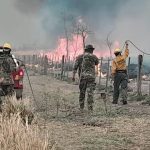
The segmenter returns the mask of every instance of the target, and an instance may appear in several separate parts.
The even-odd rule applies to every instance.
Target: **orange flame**
[[[70,39],[69,38],[68,43],[66,38],[61,38],[58,40],[58,44],[56,48],[56,49],[53,50],[44,54],[42,53],[41,52],[41,56],[43,55],[47,55],[48,59],[55,60],[53,61],[57,61],[61,60],[62,56],[65,55],[66,57],[67,53],[67,42],[68,44],[68,52],[70,60],[75,60],[76,56],[78,56],[78,55],[83,53],[83,42],[82,37],[83,36],[74,34],[72,37],[72,39]],[[97,50],[97,48],[94,52],[94,54],[98,57],[110,57],[110,51],[109,49],[103,50]],[[112,53],[113,55],[113,49],[118,48],[119,46],[119,42],[117,41],[115,41],[113,45]]]

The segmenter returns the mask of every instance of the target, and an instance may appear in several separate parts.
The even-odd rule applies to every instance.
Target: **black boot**
[[[123,105],[127,105],[128,104],[126,100],[123,100]]]
[[[112,101],[112,104],[118,104],[117,101]]]

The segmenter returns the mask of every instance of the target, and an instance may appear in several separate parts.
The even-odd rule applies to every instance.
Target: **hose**
[[[150,53],[148,53],[144,51],[139,48],[130,40],[126,40],[126,42],[130,42],[136,49],[145,55],[150,55]],[[124,45],[125,47],[125,44]],[[123,46],[123,48],[124,48],[124,47]]]
[[[33,98],[33,99],[37,107],[38,109],[39,107],[35,98],[35,97],[32,86],[30,80],[27,69],[24,64],[25,71],[27,75],[27,77],[32,94]]]

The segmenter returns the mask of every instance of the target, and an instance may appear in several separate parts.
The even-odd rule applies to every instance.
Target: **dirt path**
[[[64,150],[115,150],[126,150],[130,149],[135,150],[150,150],[150,107],[145,105],[141,105],[141,102],[130,101],[127,106],[117,105],[119,106],[111,106],[111,97],[108,98],[107,103],[107,107],[108,111],[106,115],[106,113],[103,100],[101,99],[99,94],[95,95],[94,113],[91,115],[89,115],[86,110],[82,115],[78,109],[78,86],[61,81],[59,81],[53,78],[44,76],[30,76],[31,81],[37,102],[40,108],[37,112],[39,114],[38,123],[41,129],[41,134],[47,132],[49,133],[50,142],[54,143],[55,149]],[[30,89],[26,78],[25,81],[24,97],[27,96],[32,97]]]

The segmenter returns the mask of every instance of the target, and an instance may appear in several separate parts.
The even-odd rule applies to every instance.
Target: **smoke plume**
[[[43,49],[46,48],[51,49],[55,48],[57,44],[57,40],[62,37],[65,37],[64,26],[64,22],[69,34],[72,30],[71,26],[76,18],[81,18],[86,24],[91,32],[91,33],[88,37],[87,42],[95,45],[97,49],[103,50],[107,47],[106,42],[107,35],[112,31],[112,32],[109,38],[113,42],[117,40],[122,45],[125,40],[129,39],[136,43],[140,47],[148,51],[150,48],[149,44],[150,8],[150,1],[146,0],[106,0],[66,0],[4,0],[1,2],[0,9],[1,13],[0,14],[1,25],[0,30],[0,44],[6,41],[10,41],[16,48],[32,49],[31,48]]]

